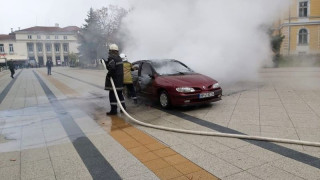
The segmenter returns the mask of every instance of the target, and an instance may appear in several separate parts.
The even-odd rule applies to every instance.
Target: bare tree
[[[103,7],[100,9],[96,10],[96,12],[98,23],[101,27],[102,31],[106,38],[108,44],[109,43],[116,43],[121,46],[120,41],[117,36],[117,33],[120,28],[121,22],[124,16],[125,17],[127,13],[127,10],[124,10],[126,9],[114,5],[110,5],[107,7]]]
[[[81,29],[79,35],[79,41],[80,45],[78,49],[80,53],[80,60],[82,64],[97,64],[98,60],[102,58],[107,58],[108,54],[107,53],[107,49],[106,44],[115,43],[121,47],[121,42],[117,35],[118,30],[119,31],[122,19],[127,14],[127,10],[117,6],[111,5],[108,7],[102,7],[101,9],[93,10],[91,7],[86,20],[85,18],[85,23]]]

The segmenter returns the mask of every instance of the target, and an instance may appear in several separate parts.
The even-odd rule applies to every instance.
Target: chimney
[[[20,27],[18,27],[19,32],[20,31]]]
[[[59,24],[57,23],[55,23],[55,27],[59,27]]]
[[[13,28],[11,28],[11,33],[13,33]]]

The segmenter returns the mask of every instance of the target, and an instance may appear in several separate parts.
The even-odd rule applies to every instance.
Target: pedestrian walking
[[[109,115],[113,115],[117,114],[117,101],[115,95],[115,91],[114,93],[110,79],[111,78],[112,78],[114,82],[116,90],[122,105],[125,110],[126,108],[125,103],[122,91],[123,89],[123,63],[121,58],[119,55],[119,49],[117,45],[112,43],[109,47],[109,54],[108,61],[104,60],[108,71],[105,81],[105,90],[109,90],[109,98],[111,109],[110,111],[105,114]]]
[[[47,74],[50,75],[51,75],[51,68],[53,65],[53,63],[51,59],[50,59],[46,62],[47,70]]]
[[[122,53],[120,56],[122,58],[123,62],[124,82],[123,80],[124,86],[126,89],[127,87],[128,97],[129,97],[134,100],[134,104],[137,104],[137,98],[134,86],[133,87],[133,83],[131,71],[133,71],[136,69],[133,69],[132,65],[128,60],[126,55]]]
[[[13,80],[14,76],[13,76],[15,73],[15,68],[12,58],[9,62],[9,69],[11,73],[11,77]]]

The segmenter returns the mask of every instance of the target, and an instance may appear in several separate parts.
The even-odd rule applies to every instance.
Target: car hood
[[[208,86],[213,84],[218,82],[217,81],[211,78],[201,74],[188,74],[186,75],[180,75],[164,76],[160,76],[157,78],[160,84],[161,84],[161,82],[165,83],[169,83],[177,87],[201,87],[204,85]]]

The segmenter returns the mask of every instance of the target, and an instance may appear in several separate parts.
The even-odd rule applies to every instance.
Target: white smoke
[[[262,26],[271,25],[273,21],[277,19],[283,9],[288,7],[288,0],[215,0],[132,0],[131,3],[132,9],[128,15],[123,21],[121,34],[124,35],[124,51],[128,56],[129,60],[172,58],[182,61],[194,70],[207,75],[220,81],[229,82],[237,81],[257,77],[257,72],[263,63],[270,61],[272,56],[269,37]]]

